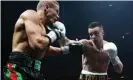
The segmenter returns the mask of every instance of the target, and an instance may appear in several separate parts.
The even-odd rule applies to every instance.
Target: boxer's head
[[[103,42],[103,38],[104,34],[103,27],[99,22],[92,22],[89,26],[88,31],[90,39],[96,44],[99,45]]]
[[[39,14],[41,18],[45,24],[51,24],[58,20],[59,16],[59,5],[57,1],[53,0],[48,0],[50,1],[46,0],[47,1],[43,0],[45,1],[40,1],[37,6],[37,11]]]

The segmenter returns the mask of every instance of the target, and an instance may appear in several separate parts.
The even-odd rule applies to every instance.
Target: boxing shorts
[[[41,63],[40,61],[33,58],[21,52],[12,52],[9,57],[9,60],[6,65],[3,70],[4,70],[4,80],[41,80],[42,76],[43,77],[40,73],[40,69]]]
[[[78,80],[108,80],[108,78],[107,73],[95,73],[83,70],[82,71],[80,77],[80,79]]]

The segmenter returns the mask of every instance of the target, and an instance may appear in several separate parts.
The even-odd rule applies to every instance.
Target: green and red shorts
[[[42,75],[40,73],[40,69],[41,63],[40,61],[28,56],[21,52],[12,52],[9,57],[9,60],[6,65],[3,70],[4,70],[4,80],[40,80],[40,78]]]

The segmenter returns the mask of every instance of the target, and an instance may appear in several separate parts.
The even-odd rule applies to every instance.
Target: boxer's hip
[[[95,73],[83,70],[82,71],[80,75],[80,80],[107,80],[108,78],[107,73]]]
[[[9,57],[9,59],[8,63],[13,63],[18,65],[21,66],[32,68],[36,70],[40,71],[41,61],[40,61],[36,59],[31,56],[26,55],[25,53],[19,52],[12,52]]]
[[[6,78],[11,79],[12,78],[11,75],[16,75],[17,77],[18,80],[20,77],[20,80],[23,79],[34,79],[32,80],[37,79],[41,76],[40,74],[40,70],[41,62],[40,61],[33,58],[21,52],[12,52],[9,57],[9,60],[7,64],[4,68],[4,73],[6,77]]]

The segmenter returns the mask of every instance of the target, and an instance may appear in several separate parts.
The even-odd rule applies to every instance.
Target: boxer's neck
[[[97,48],[97,49],[101,50],[103,48],[103,44],[104,40],[102,40],[99,44],[95,44]]]
[[[37,13],[39,15],[41,23],[45,26],[46,26],[46,18],[44,14],[44,11],[42,10],[38,10]]]

